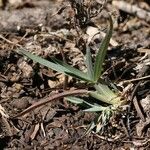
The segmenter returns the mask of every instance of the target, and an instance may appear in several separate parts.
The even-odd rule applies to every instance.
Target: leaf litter
[[[107,140],[113,145],[113,149],[130,149],[134,146],[149,149],[149,141],[147,140],[149,137],[149,130],[147,122],[143,123],[138,115],[136,110],[132,104],[127,107],[121,117],[118,113],[118,118],[109,125],[106,133],[96,136],[92,133],[81,138],[84,134],[85,130],[85,125],[88,125],[94,118],[95,114],[84,112],[80,108],[69,103],[67,109],[65,104],[61,101],[56,101],[48,105],[49,109],[45,106],[41,112],[37,109],[29,115],[23,116],[20,120],[12,119],[8,119],[7,121],[11,128],[6,130],[12,134],[7,133],[4,127],[0,126],[0,141],[2,141],[8,136],[11,138],[2,145],[4,149],[9,149],[16,148],[23,149],[28,148],[32,150],[34,146],[38,149],[55,149],[112,149]],[[28,19],[23,22],[19,22],[19,30],[18,30],[12,19],[10,25],[6,22],[1,33],[8,41],[20,41],[18,44],[28,49],[29,51],[48,59],[52,56],[61,59],[63,59],[59,49],[63,49],[68,63],[84,71],[83,59],[85,48],[84,42],[80,42],[87,37],[80,31],[76,32],[77,29],[74,29],[73,21],[70,17],[74,12],[70,7],[59,13],[56,13],[56,9],[59,10],[62,6],[62,4],[68,7],[69,3],[64,1],[56,1],[52,3],[57,7],[49,9],[51,14],[56,14],[55,17],[51,18],[49,12],[47,20],[44,20],[47,12],[45,12],[46,8],[45,3],[40,2],[40,9],[43,8],[41,12],[45,15],[40,15],[39,20],[32,25],[32,21]],[[142,66],[147,65],[149,68],[149,53],[147,52],[149,48],[149,40],[148,31],[149,26],[147,22],[137,18],[133,20],[136,16],[130,16],[128,13],[117,10],[119,12],[118,21],[118,28],[116,28],[113,34],[113,39],[119,44],[117,45],[110,46],[105,63],[104,68],[105,73],[103,78],[111,80],[119,86],[122,81],[120,88],[125,89],[131,81],[133,85],[128,90],[128,95],[130,96],[134,88],[139,81],[141,82],[135,94],[140,108],[144,114],[148,119],[148,109],[145,109],[144,104],[150,101],[146,98],[149,93],[149,78],[132,81],[132,80],[140,77],[138,75],[141,71]],[[49,75],[43,73],[46,68],[35,63],[27,59],[21,60],[21,56],[12,51],[16,49],[15,42],[13,46],[5,40],[1,38],[0,45],[1,52],[0,55],[0,64],[1,68],[0,77],[0,83],[1,97],[0,102],[7,114],[14,115],[25,108],[11,105],[13,100],[24,97],[29,97],[29,105],[30,105],[53,93],[58,93],[63,89],[61,84],[56,83],[54,87],[50,87],[48,81],[61,82],[61,80],[56,80],[55,77],[62,78],[55,72],[49,70]],[[98,19],[100,16],[105,18],[102,12],[97,14],[100,14],[91,20],[100,28],[100,31],[105,32],[106,27],[106,23],[105,19]],[[80,87],[85,86],[81,83],[72,79],[68,82],[68,88]],[[30,69],[26,70],[31,72],[31,74],[25,71],[16,64],[25,62]],[[30,10],[33,15],[33,20],[39,12],[38,10],[35,16],[36,10],[33,8],[38,8],[38,1],[35,1],[37,5],[30,8]],[[17,11],[21,12],[24,7],[28,10],[30,5],[23,4]],[[93,46],[102,42],[97,39],[92,39]],[[112,6],[109,1],[105,9],[110,11]],[[92,46],[92,55],[95,56],[96,51],[96,47]],[[49,112],[51,112],[48,118],[47,118],[45,123],[43,117]],[[142,77],[149,75],[149,70],[147,70]],[[142,122],[142,127],[138,129],[134,127],[139,125]],[[144,53],[139,50],[140,48],[147,49]],[[11,7],[12,14],[17,9],[12,7]],[[85,31],[83,24],[79,24]],[[135,0],[131,5],[136,4]],[[6,2],[6,7],[10,7]],[[23,37],[26,33],[28,32],[27,36]],[[13,132],[15,127],[17,132]],[[143,3],[148,4],[145,0]],[[18,138],[14,138],[16,134]],[[42,36],[49,34],[49,36]],[[125,129],[127,130],[128,134],[126,133]],[[114,138],[119,136],[119,138]]]

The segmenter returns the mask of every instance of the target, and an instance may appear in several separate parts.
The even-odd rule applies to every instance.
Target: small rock
[[[13,106],[18,109],[24,109],[28,107],[29,105],[29,99],[31,98],[27,97],[24,97],[20,99],[15,99],[12,103]]]
[[[33,71],[32,67],[28,64],[26,64],[28,63],[24,61],[20,62],[18,60],[18,67],[22,70],[23,74],[23,77],[28,78],[29,78],[33,75]]]

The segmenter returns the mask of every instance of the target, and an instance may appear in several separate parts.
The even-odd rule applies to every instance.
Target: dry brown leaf
[[[39,130],[40,126],[39,123],[35,125],[33,133],[30,135],[31,140],[33,140],[34,139],[36,135]]]

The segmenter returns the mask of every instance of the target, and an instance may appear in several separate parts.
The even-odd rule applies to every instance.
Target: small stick
[[[136,96],[134,96],[133,101],[134,106],[139,116],[144,123],[146,120],[141,110],[137,100]]]
[[[131,82],[138,81],[150,78],[150,75],[148,75],[146,76],[134,79],[128,80],[123,81],[123,83],[127,83]]]
[[[144,122],[145,122],[145,118],[140,108],[139,104],[135,95],[135,93],[136,93],[138,88],[142,82],[141,80],[140,80],[135,87],[132,93],[131,97],[131,101],[133,101],[134,106],[139,116],[142,120]],[[138,77],[141,77],[141,79],[143,75],[148,71],[149,67],[149,66],[144,65],[144,66],[140,72],[139,71]]]
[[[114,0],[112,3],[114,6],[123,11],[131,14],[135,15],[141,19],[145,19],[146,21],[150,22],[150,12],[144,10],[140,8],[135,5],[131,5],[128,3],[124,1],[118,1]]]
[[[85,90],[79,89],[81,90],[66,91],[64,91],[64,92],[52,95],[46,98],[41,99],[40,101],[36,102],[32,105],[17,115],[11,118],[16,118],[21,116],[31,111],[36,108],[46,104],[52,101],[63,98],[64,97],[74,95],[79,95],[88,94],[88,92],[89,91]]]
[[[142,120],[144,122],[145,122],[145,118],[141,110],[136,97],[135,94],[137,91],[137,90],[141,83],[141,81],[139,81],[137,85],[135,87],[131,95],[131,101],[133,101],[134,106],[137,112],[137,113]]]
[[[2,39],[8,43],[11,44],[15,45],[17,44],[5,38],[4,36],[0,35],[0,39]]]
[[[93,132],[92,132],[94,136],[98,137],[99,139],[104,140],[110,142],[114,142],[120,138],[120,135],[119,135],[114,138],[108,138],[97,134]]]
[[[7,39],[3,36],[0,34],[0,39],[2,39],[8,43],[19,47],[23,47],[19,44],[17,43],[19,42],[15,43]],[[26,37],[26,34],[25,35]],[[23,37],[24,39],[24,36]],[[21,40],[22,40],[22,39],[21,38]]]

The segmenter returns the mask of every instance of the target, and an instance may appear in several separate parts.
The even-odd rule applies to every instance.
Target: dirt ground
[[[120,1],[109,0],[104,5],[104,0],[91,1],[87,0],[35,0],[31,1],[27,0],[8,0],[6,1],[0,0],[0,81],[0,150],[48,150],[52,149],[65,150],[135,150],[150,150],[150,0],[128,0]],[[114,23],[114,29],[104,66],[103,78],[113,82],[123,92],[127,91],[127,95],[128,103],[121,114],[120,114],[109,124],[104,132],[98,133],[92,132],[84,136],[86,128],[95,117],[95,113],[84,112],[82,108],[72,104],[63,99],[56,100],[35,109],[20,117],[14,118],[15,115],[21,112],[36,102],[41,101],[54,94],[60,93],[65,89],[83,89],[87,86],[70,77],[68,79],[68,84],[66,84],[64,75],[58,73],[28,59],[17,53],[17,49],[22,47],[35,54],[47,59],[53,56],[62,60],[82,70],[86,69],[84,64],[85,44],[89,40],[93,59],[97,49],[107,30],[107,15],[108,11],[112,15]],[[91,15],[89,18],[83,8],[90,8]],[[100,31],[95,37],[96,31]]]

